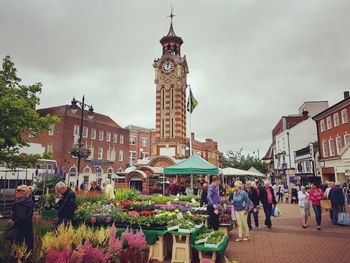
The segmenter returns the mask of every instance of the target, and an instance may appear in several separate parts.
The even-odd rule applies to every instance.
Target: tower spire
[[[176,36],[176,35],[173,28],[173,19],[176,15],[172,12],[174,12],[174,9],[172,5],[171,8],[171,12],[169,16],[167,17],[170,17],[170,28],[168,33],[167,36]]]

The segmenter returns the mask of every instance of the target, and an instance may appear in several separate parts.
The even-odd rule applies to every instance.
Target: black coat
[[[344,206],[345,202],[344,194],[342,188],[340,186],[336,186],[331,189],[329,194],[329,198],[331,201],[332,206]]]
[[[13,210],[12,216],[12,220],[14,223],[14,228],[16,228],[16,234],[14,242],[18,244],[25,242],[29,250],[33,250],[33,226],[32,219],[33,215],[34,203],[30,197],[28,197],[20,200],[16,200]]]
[[[263,205],[263,206],[267,206],[268,205],[268,201],[267,190],[266,192],[265,187],[262,187],[260,190],[260,200]],[[271,186],[270,188],[269,186],[270,190],[270,191],[272,195],[272,204],[275,205],[276,205],[276,200],[274,192]]]
[[[258,206],[260,202],[259,197],[257,190],[253,187],[252,187],[248,190],[250,191],[247,191],[249,199],[250,199],[253,204],[254,207]]]
[[[69,188],[68,187],[65,193],[64,193],[62,198],[58,203],[59,208],[58,209],[58,217],[59,219],[72,220],[74,215],[74,212],[76,208],[76,196],[74,192]]]
[[[208,204],[207,193],[209,192],[206,190],[202,190],[200,202],[200,206],[203,206],[204,204]]]

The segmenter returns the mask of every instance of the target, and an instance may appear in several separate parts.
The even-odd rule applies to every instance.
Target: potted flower
[[[169,222],[167,226],[167,230],[170,231],[174,231],[179,229],[179,225],[177,221],[175,220],[173,220]]]
[[[183,221],[179,224],[179,228],[178,231],[182,233],[190,233],[194,231],[194,224],[192,222],[188,221]]]
[[[200,228],[203,226],[204,218],[200,216],[192,216],[191,221],[195,224],[195,228],[199,229]]]
[[[201,234],[196,237],[195,244],[205,243],[213,232],[212,230],[206,229],[201,233]]]
[[[207,240],[204,244],[205,247],[212,248],[218,248],[222,243],[225,239],[225,234],[223,232],[219,231],[216,231],[210,235]]]
[[[70,150],[70,154],[74,156],[75,157],[80,157],[84,159],[88,158],[90,156],[91,152],[91,150],[87,148],[83,147],[74,147]]]

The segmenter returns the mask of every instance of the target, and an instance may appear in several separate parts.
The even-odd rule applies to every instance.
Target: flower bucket
[[[105,219],[105,223],[111,223],[112,222],[112,218],[110,217],[106,217]]]
[[[96,217],[91,217],[90,220],[91,223],[94,224],[95,224],[97,220]]]

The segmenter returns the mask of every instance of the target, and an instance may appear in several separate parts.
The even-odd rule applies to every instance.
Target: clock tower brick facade
[[[186,96],[188,67],[186,57],[181,55],[181,46],[183,42],[182,38],[177,36],[174,31],[171,19],[169,33],[160,40],[162,47],[162,56],[154,61],[156,92],[156,137],[153,149],[153,156],[163,155],[170,156],[177,158],[184,158],[187,144],[186,135]]]

